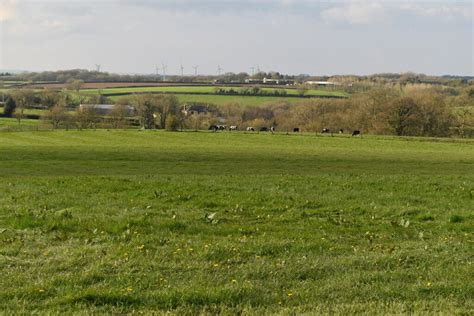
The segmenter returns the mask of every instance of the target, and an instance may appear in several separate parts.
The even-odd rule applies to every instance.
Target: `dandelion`
[[[287,295],[288,297],[292,297],[294,294],[292,292],[288,292]]]
[[[431,287],[432,286],[432,282],[427,282],[426,286],[427,284],[427,287]]]
[[[127,288],[127,292],[131,293],[132,291],[133,293],[133,288],[129,287]]]
[[[43,289],[38,289],[38,292],[42,293],[46,291]]]
[[[143,244],[137,247],[137,249],[141,251],[144,249],[145,245]]]
[[[216,268],[220,266],[218,265],[220,264],[216,263],[212,266]]]
[[[238,280],[234,279],[233,278],[232,283],[236,284],[238,282],[236,281]]]

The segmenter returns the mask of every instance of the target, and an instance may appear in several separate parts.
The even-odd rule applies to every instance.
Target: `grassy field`
[[[474,142],[468,141],[363,137],[363,138],[231,133],[182,133],[123,131],[49,132],[0,133],[0,310],[6,313],[99,313],[156,312],[226,314],[357,313],[388,314],[409,313],[472,314],[474,307],[473,233],[474,215]]]
[[[12,130],[21,129],[19,130],[36,128],[40,124],[40,120],[26,119],[22,119],[20,124],[19,125],[17,119],[13,118],[8,118],[0,117],[0,130]]]
[[[136,93],[156,92],[167,93],[175,93],[181,103],[189,102],[208,103],[218,105],[222,105],[228,103],[238,103],[244,106],[259,106],[271,103],[283,102],[294,103],[300,102],[306,100],[301,98],[278,96],[250,96],[228,95],[214,95],[216,87],[210,86],[172,86],[168,87],[142,87],[130,88],[94,89],[85,89],[80,92],[94,94],[99,93],[106,95],[112,95],[118,93],[127,93],[131,94]],[[339,91],[317,90],[308,90],[307,95],[315,97],[330,96],[343,97],[348,95],[343,92]],[[296,89],[277,89],[281,91],[285,90],[288,95],[297,95]],[[116,101],[121,96],[109,96],[110,101]],[[268,88],[261,88],[265,91],[272,92],[276,89]],[[194,93],[208,93],[208,95],[202,94],[191,94]],[[233,90],[239,90],[239,87],[234,87]]]
[[[211,94],[215,93],[217,87],[218,88],[228,90],[233,89],[239,92],[243,87],[226,87],[204,86],[166,86],[164,87],[143,87],[123,88],[97,89],[85,89],[80,91],[87,93],[101,93],[105,95],[119,93],[138,93],[155,92],[178,93],[207,93]],[[339,91],[321,90],[309,89],[306,93],[306,95],[315,96],[339,96],[343,97],[348,95],[346,93]],[[275,90],[284,91],[289,95],[297,95],[297,89],[271,88],[261,88],[262,91],[269,92],[274,92]]]
[[[237,103],[243,106],[262,106],[270,103],[287,102],[292,104],[306,100],[306,99],[295,98],[289,97],[266,97],[244,96],[237,96],[215,95],[204,95],[182,94],[175,94],[181,104],[186,103],[200,103],[213,104],[218,106],[231,103]],[[120,98],[122,98],[118,96],[107,97],[110,101],[114,102]]]

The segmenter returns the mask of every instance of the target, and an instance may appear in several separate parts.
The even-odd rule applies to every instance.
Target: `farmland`
[[[298,92],[294,89],[285,89],[261,88],[262,93],[272,93],[275,91],[284,92],[289,96],[266,96],[220,95],[216,93],[216,89],[221,89],[228,90],[233,89],[238,92],[241,87],[225,87],[203,86],[167,86],[165,87],[144,87],[122,88],[98,89],[85,89],[80,91],[85,94],[101,94],[107,97],[114,102],[121,97],[138,93],[161,93],[174,94],[177,96],[180,103],[203,103],[221,105],[228,103],[237,103],[243,106],[258,106],[271,103],[286,102],[293,104],[305,100],[300,98],[296,98]],[[346,93],[339,91],[319,90],[310,89],[305,94],[310,97],[347,97]]]
[[[152,131],[56,131],[42,132],[0,133],[0,295],[0,310],[19,313],[109,313],[144,312],[260,314],[271,313],[413,313],[470,314],[474,307],[471,299],[474,294],[472,264],[474,189],[474,142],[447,139],[372,137],[357,138],[304,135],[225,133],[176,133]]]
[[[178,94],[183,93],[191,94],[195,93],[214,94],[217,88],[227,90],[233,89],[239,91],[243,87],[230,87],[208,86],[167,86],[165,87],[142,87],[124,88],[100,89],[85,89],[81,92],[92,93],[100,93],[105,95],[116,94],[150,93],[158,92],[167,93],[174,93]],[[305,94],[309,96],[330,96],[343,97],[347,95],[339,91],[318,90],[310,89]],[[262,91],[266,92],[283,91],[291,96],[297,95],[297,89],[268,88],[261,88]]]

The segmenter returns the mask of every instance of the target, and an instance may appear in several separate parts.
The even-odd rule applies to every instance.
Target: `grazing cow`
[[[273,125],[270,129],[271,133],[273,134],[275,132],[275,128]]]
[[[356,136],[361,135],[361,132],[359,130],[355,130],[352,132],[352,136]]]
[[[207,129],[210,130],[211,130],[215,132],[219,129],[217,125],[212,125]]]
[[[293,131],[295,133],[299,133],[300,131],[300,129],[298,128],[294,128]]]
[[[327,128],[323,128],[324,129],[320,132],[323,134],[328,133],[330,133],[330,130]]]
[[[252,127],[247,127],[246,131],[253,132],[256,130]]]
[[[343,129],[340,129],[339,132],[339,134],[343,134],[344,133]]]
[[[267,132],[270,130],[266,127],[262,127],[261,129],[260,127],[260,132]]]
[[[227,129],[227,126],[225,125],[217,125],[218,130],[222,130],[220,131],[225,130]]]
[[[229,130],[232,131],[237,131],[238,130],[238,126],[230,126]]]

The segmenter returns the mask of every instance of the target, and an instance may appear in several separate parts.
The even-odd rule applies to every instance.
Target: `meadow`
[[[160,87],[141,87],[119,88],[95,89],[83,89],[82,92],[89,93],[101,93],[105,95],[110,94],[125,93],[129,94],[136,93],[160,92],[173,93],[201,93],[214,94],[218,88],[219,89],[240,91],[243,87],[233,87],[225,86],[227,87],[217,86],[164,86]],[[344,92],[338,91],[326,90],[308,89],[305,95],[312,96],[335,96],[342,97],[347,96]],[[280,92],[283,91],[290,95],[296,96],[298,93],[297,89],[283,88],[265,88],[260,88],[261,91],[272,93],[277,90]]]
[[[297,93],[297,89],[269,88],[261,88],[262,91],[272,93],[276,90],[280,91],[284,91],[290,96],[255,96],[233,95],[221,95],[215,94],[216,88],[240,90],[242,87],[226,87],[204,86],[165,86],[161,87],[144,87],[122,88],[96,89],[84,89],[80,92],[87,94],[96,94],[100,93],[108,97],[112,102],[124,96],[131,95],[135,93],[164,93],[175,94],[181,103],[186,103],[191,102],[221,105],[229,103],[238,103],[244,106],[260,106],[270,103],[287,102],[292,104],[306,100],[301,98],[296,98]],[[309,89],[305,95],[315,97],[347,97],[346,93],[339,91],[323,90]]]
[[[182,314],[355,313],[384,314],[413,313],[472,314],[474,307],[473,233],[474,215],[474,142],[469,140],[378,137],[353,138],[344,136],[187,132],[139,131],[101,131],[0,132],[0,310],[6,313],[166,313]]]

